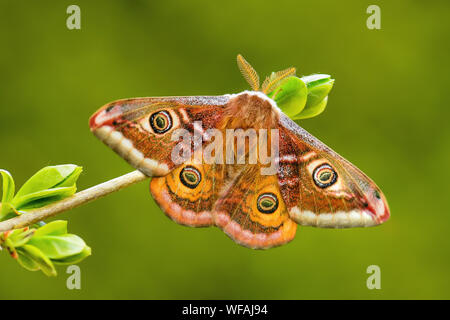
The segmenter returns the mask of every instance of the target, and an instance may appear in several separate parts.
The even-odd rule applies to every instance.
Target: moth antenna
[[[249,84],[254,91],[258,91],[260,87],[260,82],[259,77],[257,73],[253,67],[245,60],[241,54],[238,54],[237,59],[237,63],[240,70],[242,74],[245,79]]]
[[[297,70],[293,67],[284,70],[273,73],[270,76],[266,77],[263,83],[262,88],[262,92],[266,94],[271,92],[281,81],[290,76],[291,76],[295,75],[296,71]]]

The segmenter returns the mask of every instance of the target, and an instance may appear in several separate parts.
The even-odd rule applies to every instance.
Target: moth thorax
[[[261,93],[255,92],[245,92],[235,96],[228,102],[225,113],[226,117],[225,118],[228,124],[233,128],[240,128],[244,129],[248,128],[261,129],[265,129],[274,128],[276,125],[278,116],[273,104],[272,100]]]

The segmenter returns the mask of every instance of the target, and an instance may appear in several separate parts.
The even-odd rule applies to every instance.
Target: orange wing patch
[[[290,241],[295,237],[297,226],[290,218],[278,187],[277,175],[267,176],[262,176],[259,174],[260,166],[246,166],[241,174],[236,178],[236,182],[220,197],[214,209],[215,224],[223,230],[227,235],[240,244],[255,249],[264,249],[281,245]]]
[[[150,190],[154,198],[163,211],[173,220],[179,224],[196,227],[201,227],[213,225],[212,208],[217,198],[218,188],[222,181],[222,177],[223,167],[215,165],[200,165],[189,162],[175,169],[166,176],[152,179],[150,186]]]

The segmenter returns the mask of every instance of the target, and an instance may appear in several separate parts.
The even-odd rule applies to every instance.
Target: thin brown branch
[[[19,216],[0,222],[0,232],[25,227],[71,209],[109,194],[113,192],[118,191],[128,186],[149,178],[141,172],[137,170],[124,175],[100,184],[79,192],[70,197],[38,209],[31,210],[28,212]]]

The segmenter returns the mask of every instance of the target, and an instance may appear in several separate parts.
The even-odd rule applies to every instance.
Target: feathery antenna
[[[257,73],[253,67],[245,60],[241,54],[238,54],[237,59],[237,63],[240,70],[245,79],[249,84],[254,91],[258,91],[259,90],[260,82],[259,77]]]
[[[295,75],[296,71],[295,67],[291,67],[281,71],[276,72],[272,72],[270,76],[266,77],[264,81],[260,90],[260,80],[258,75],[254,68],[247,62],[241,54],[238,54],[237,59],[237,63],[240,70],[245,79],[249,84],[254,91],[261,91],[265,94],[267,94],[271,92],[279,85],[281,81],[288,77]]]
[[[274,89],[281,81],[290,76],[291,76],[295,75],[296,71],[296,69],[292,67],[281,71],[276,72],[272,72],[272,74],[265,79],[262,86],[262,92],[266,94],[269,93],[274,90]]]

